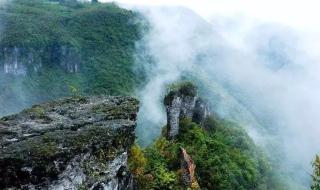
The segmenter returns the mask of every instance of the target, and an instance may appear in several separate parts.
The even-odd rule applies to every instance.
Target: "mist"
[[[138,132],[141,144],[149,144],[161,133],[161,128],[166,122],[166,116],[162,101],[168,85],[184,78],[188,78],[206,86],[204,95],[210,101],[213,108],[221,117],[236,121],[243,125],[255,142],[265,150],[276,165],[293,183],[292,188],[300,189],[309,187],[309,176],[311,172],[311,161],[316,153],[320,153],[320,129],[319,124],[320,90],[319,86],[320,78],[319,74],[320,70],[319,57],[316,50],[319,44],[318,28],[312,26],[317,24],[313,18],[309,19],[310,14],[304,15],[305,23],[301,19],[293,20],[298,17],[293,10],[287,12],[296,16],[287,20],[288,15],[282,18],[278,11],[279,7],[275,7],[274,14],[253,16],[249,14],[232,14],[228,11],[219,11],[209,17],[196,7],[193,11],[185,7],[181,6],[167,6],[161,5],[153,6],[120,4],[138,11],[144,15],[151,27],[145,34],[144,38],[137,45],[137,67],[143,66],[148,76],[148,82],[143,89],[139,89],[139,94],[142,100],[142,106],[139,115]],[[149,61],[149,57],[153,57],[153,61]],[[296,9],[300,5],[295,3]]]
[[[140,97],[141,106],[138,118],[138,142],[143,145],[148,145],[160,135],[162,127],[166,124],[166,116],[163,101],[168,85],[181,80],[191,80],[201,87],[200,92],[209,102],[212,108],[219,116],[236,122],[243,126],[257,145],[263,148],[276,167],[294,183],[292,189],[308,189],[310,180],[311,162],[315,155],[320,152],[320,129],[319,125],[320,105],[320,57],[317,52],[320,46],[320,26],[318,22],[319,15],[316,1],[311,0],[307,1],[261,1],[250,0],[236,1],[226,0],[222,2],[211,0],[200,0],[196,2],[188,0],[164,1],[155,1],[149,2],[145,0],[136,1],[124,0],[120,6],[137,11],[145,17],[150,27],[144,34],[143,39],[137,42],[135,67],[134,71],[146,73],[147,82],[143,87],[136,90],[136,94]],[[0,116],[17,111],[30,104],[23,92],[23,82],[17,84],[12,94],[16,94],[17,98],[13,100],[15,96],[2,98],[1,106],[8,102],[12,102],[8,109],[0,111]],[[0,9],[8,1],[0,0]],[[2,29],[0,22],[0,38]],[[21,106],[17,108],[17,101]]]

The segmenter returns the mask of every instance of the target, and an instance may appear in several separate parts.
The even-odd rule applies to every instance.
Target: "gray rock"
[[[81,63],[81,59],[80,52],[75,48],[63,45],[57,45],[55,46],[51,46],[45,47],[38,49],[31,48],[11,47],[5,47],[0,49],[0,66],[3,68],[0,68],[0,72],[16,76],[25,76],[31,72],[38,72],[43,66],[43,58],[49,58],[49,63],[53,64],[57,64],[68,73],[75,73],[79,72]]]
[[[136,115],[138,110],[138,102],[135,98],[102,96],[83,98],[81,97],[69,98],[34,106],[21,112],[21,113],[9,116],[0,119],[0,189],[65,189],[69,190],[78,189],[133,189],[133,180],[131,175],[127,170],[127,151],[134,142],[135,138]]]
[[[197,88],[193,84],[189,83],[185,83],[175,89],[172,89],[165,98],[164,102],[166,107],[167,115],[167,139],[174,139],[179,133],[179,123],[181,119],[189,119],[199,124],[202,124],[206,117],[210,116],[210,112],[207,104],[201,99],[197,95]]]
[[[195,173],[196,175],[195,169],[196,171],[196,166],[192,158],[191,157],[183,147],[180,147],[180,157],[181,175],[181,180],[186,189],[195,190],[200,190],[200,187],[197,181],[196,177]]]

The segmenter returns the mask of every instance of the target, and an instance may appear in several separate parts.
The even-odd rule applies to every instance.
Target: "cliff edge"
[[[100,96],[96,97],[78,98],[80,97],[69,98],[34,106],[17,114],[5,117],[0,120],[0,189],[121,189],[133,189],[133,183],[131,174],[127,170],[127,151],[133,145],[135,138],[136,115],[138,111],[138,102],[135,98],[121,97]]]

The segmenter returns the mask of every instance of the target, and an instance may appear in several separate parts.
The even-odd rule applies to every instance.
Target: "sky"
[[[216,15],[232,15],[237,14],[246,16],[264,21],[278,22],[284,24],[306,31],[320,32],[320,25],[315,25],[315,23],[319,23],[320,13],[319,9],[320,5],[320,1],[316,0],[152,0],[119,0],[115,2],[131,5],[178,5],[187,7],[193,10],[207,20],[211,20]],[[105,2],[110,2],[110,0],[101,0]]]
[[[209,22],[215,23],[217,17],[239,18],[243,18],[241,29],[245,31],[238,31],[237,35],[243,33],[247,33],[247,30],[251,30],[252,22],[263,23],[263,22],[276,23],[294,28],[294,30],[301,32],[304,36],[304,41],[312,47],[305,47],[310,49],[310,54],[318,54],[317,49],[320,49],[320,13],[319,9],[320,5],[320,0],[115,0],[99,0],[102,2],[116,2],[128,8],[133,8],[137,6],[181,6],[186,7],[192,10]],[[233,36],[226,36],[232,40],[230,41],[235,41]],[[247,24],[248,28],[245,27]]]

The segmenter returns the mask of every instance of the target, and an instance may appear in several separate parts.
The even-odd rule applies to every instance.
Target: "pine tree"
[[[318,155],[316,155],[316,157],[312,165],[313,165],[314,170],[312,176],[312,184],[311,189],[314,190],[320,190],[320,156]]]

